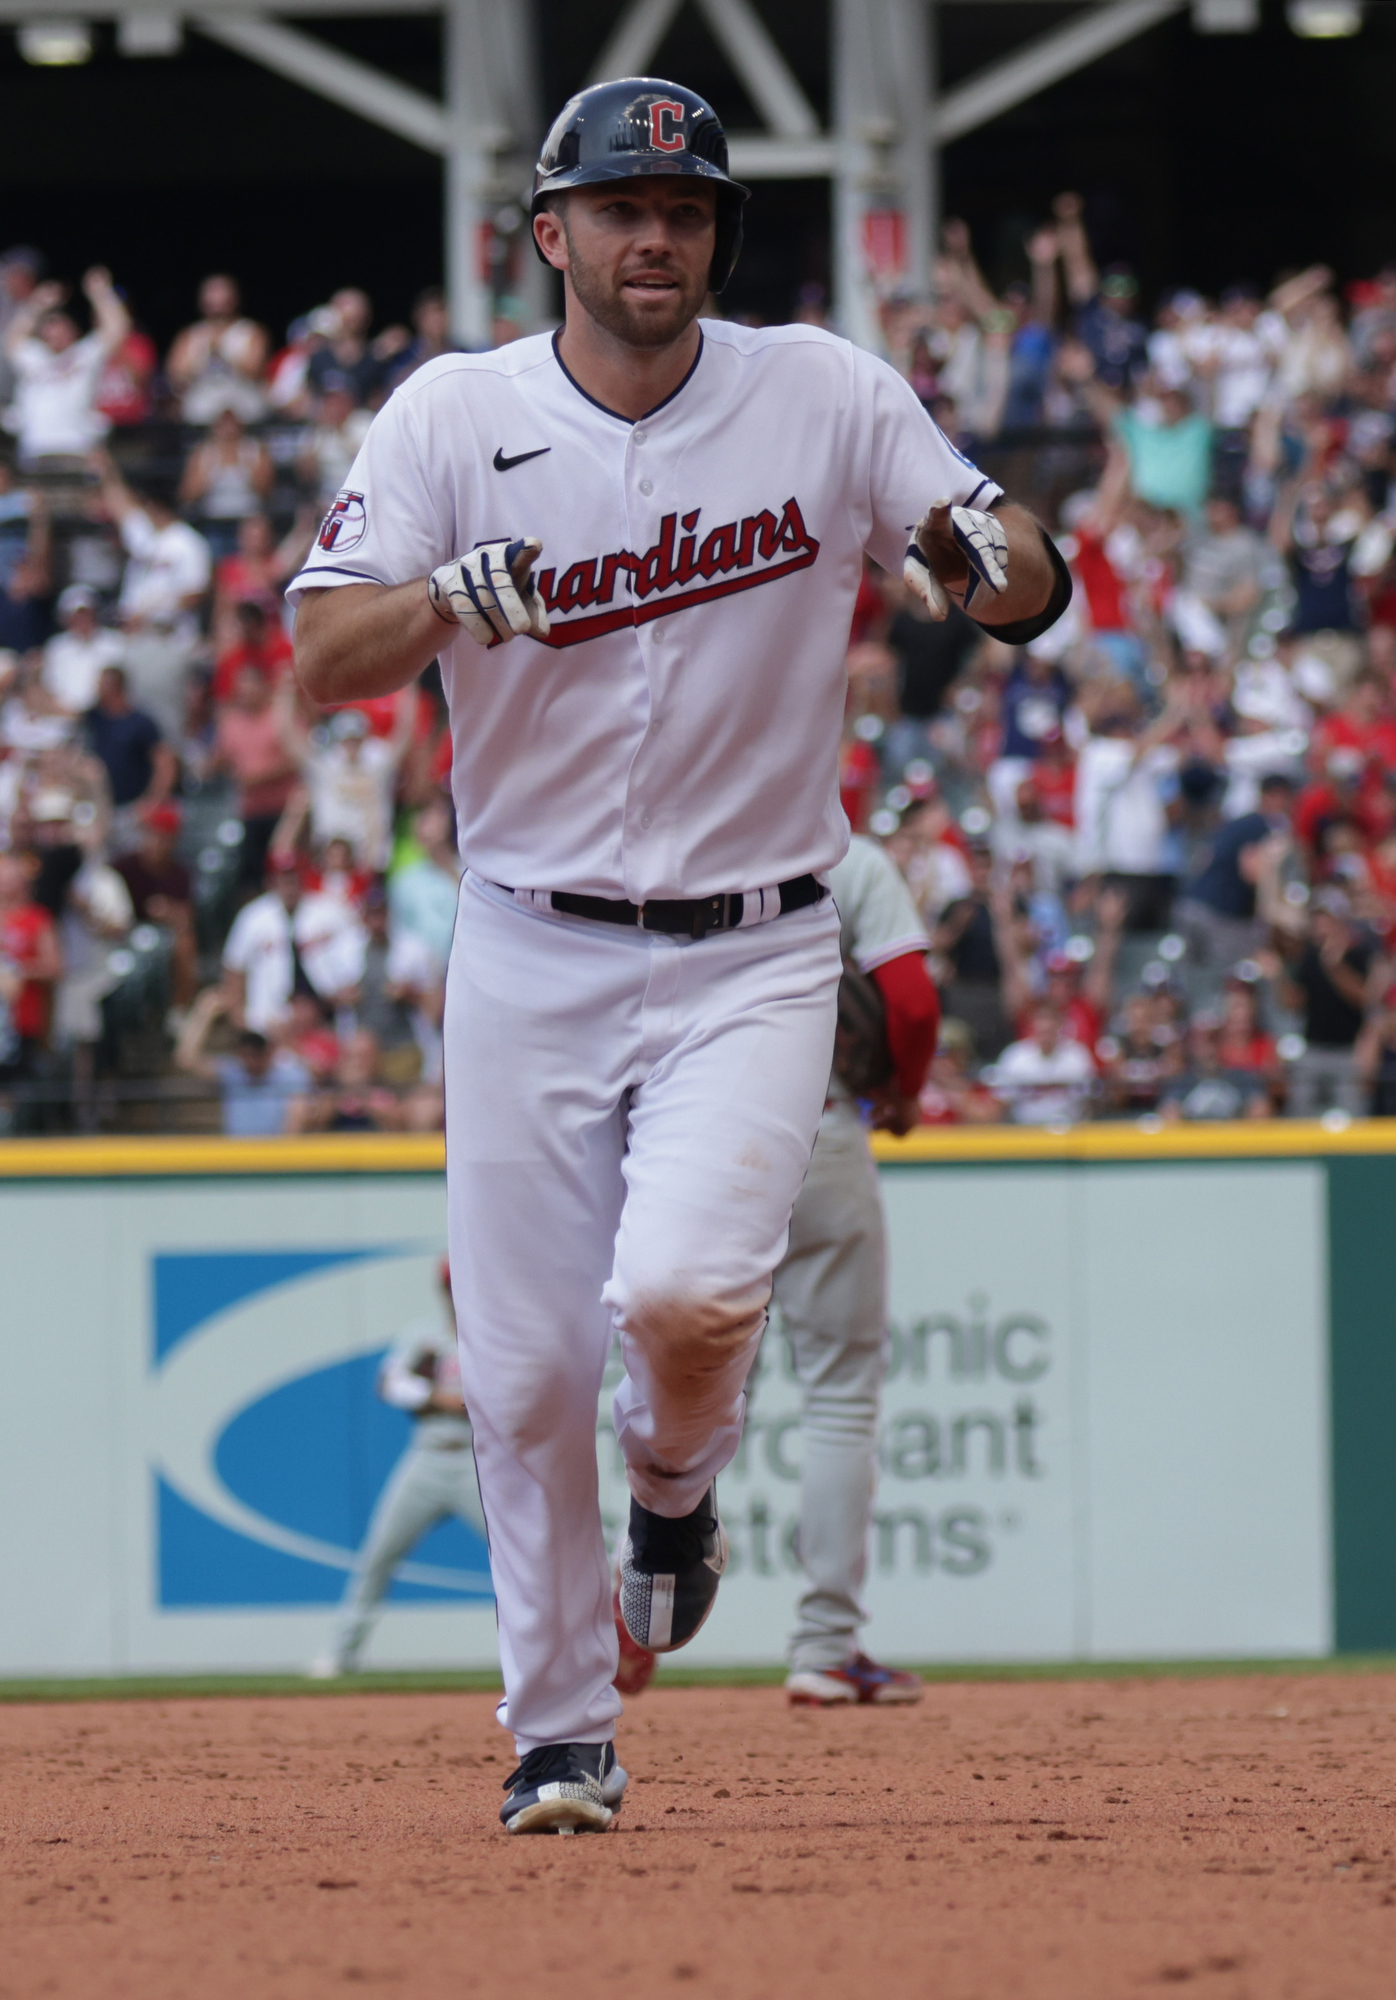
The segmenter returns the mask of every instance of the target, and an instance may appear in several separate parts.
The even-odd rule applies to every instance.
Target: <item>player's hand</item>
[[[440,617],[459,624],[485,647],[508,643],[517,633],[542,638],[549,632],[548,615],[533,580],[532,567],[542,549],[542,543],[533,537],[487,543],[436,569],[428,580],[429,597]]]
[[[962,602],[967,610],[981,583],[997,595],[1007,589],[1007,539],[1002,525],[993,514],[953,505],[949,500],[934,502],[917,525],[906,555],[903,574],[907,587],[923,600],[933,620],[942,621],[948,614],[951,593],[963,591]]]
[[[875,1094],[871,1102],[871,1123],[874,1130],[885,1131],[895,1136],[906,1136],[920,1121],[920,1107],[917,1098],[906,1096],[893,1084]]]

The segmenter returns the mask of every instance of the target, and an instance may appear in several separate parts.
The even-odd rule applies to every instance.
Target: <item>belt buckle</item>
[[[697,941],[701,941],[710,930],[722,930],[727,927],[728,897],[723,893],[696,901],[690,934]]]

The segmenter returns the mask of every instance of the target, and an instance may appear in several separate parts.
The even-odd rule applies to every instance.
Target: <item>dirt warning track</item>
[[[1095,2000],[1184,1988],[1208,2000],[1389,2000],[1396,1988],[1396,1676],[1262,1677],[940,1685],[913,1711],[790,1712],[777,1689],[654,1690],[630,1706],[619,1744],[633,1783],[616,1831],[598,1838],[508,1838],[494,1819],[510,1755],[486,1695],[379,1695],[31,1705],[0,1710],[0,2000],[313,2000],[369,1987],[425,2000],[559,1991],[584,2000],[633,1991],[757,2000],[916,1995],[942,2000]]]

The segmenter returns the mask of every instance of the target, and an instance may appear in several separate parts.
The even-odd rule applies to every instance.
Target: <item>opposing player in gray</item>
[[[441,1311],[412,1321],[403,1331],[380,1369],[376,1390],[384,1402],[412,1414],[414,1437],[385,1485],[374,1510],[343,1605],[333,1653],[310,1668],[313,1678],[332,1678],[359,1670],[361,1656],[396,1568],[430,1529],[454,1515],[484,1537],[486,1533],[473,1456],[471,1426],[461,1394],[456,1329],[448,1267],[440,1266]]]
[[[886,1243],[881,1197],[859,1107],[836,1066],[808,1174],[793,1213],[788,1254],[775,1275],[774,1289],[803,1397],[799,1555],[809,1584],[800,1600],[786,1693],[796,1705],[890,1704],[918,1701],[924,1684],[911,1673],[882,1666],[859,1650],[858,1631],[868,1618],[861,1597],[877,1472],[877,1431],[887,1352]],[[881,846],[855,835],[846,856],[831,872],[844,960],[878,983],[887,1008],[898,1072],[875,1100],[874,1122],[901,1131],[915,1120],[912,1095],[932,1054],[939,1006],[923,961],[929,942],[907,885]]]

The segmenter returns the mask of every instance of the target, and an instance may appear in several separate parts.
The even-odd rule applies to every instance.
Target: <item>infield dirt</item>
[[[1396,1978],[1396,1676],[1265,1677],[936,1685],[915,1710],[790,1711],[777,1688],[653,1690],[630,1706],[618,1744],[633,1781],[616,1829],[603,1837],[507,1838],[495,1819],[510,1753],[486,1695],[367,1695],[13,1706],[0,1713],[0,2000],[311,2000],[368,1987],[430,2000],[456,1996],[706,1994],[739,2000],[918,1995],[940,2000],[1092,2000],[1182,1988],[1207,2000],[1392,2000]]]

